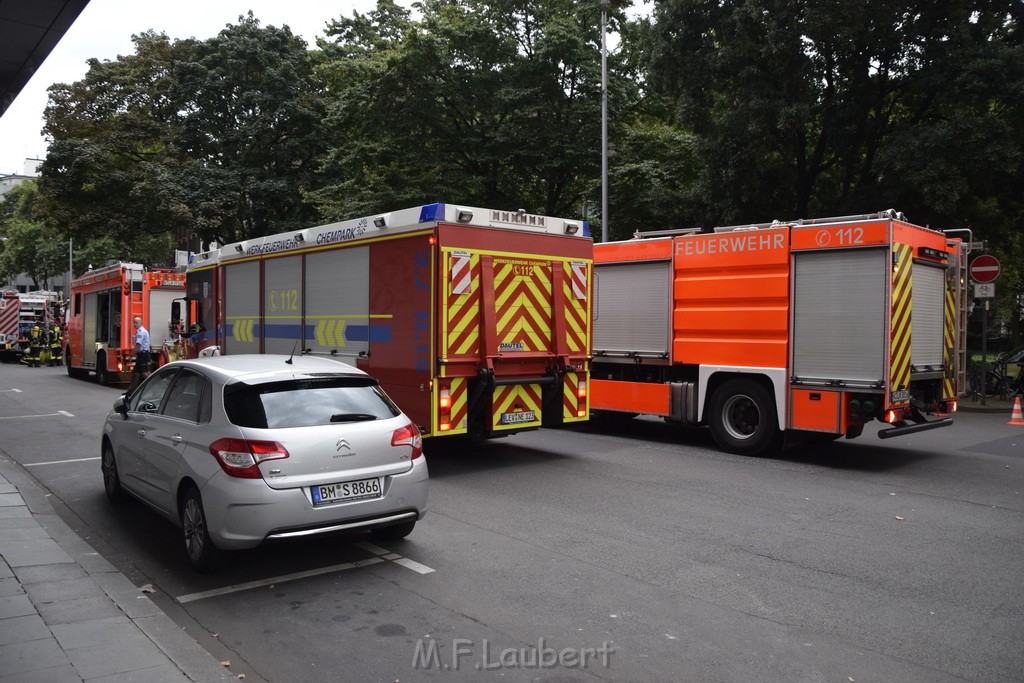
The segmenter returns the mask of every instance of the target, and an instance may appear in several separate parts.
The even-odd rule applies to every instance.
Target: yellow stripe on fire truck
[[[895,407],[908,405],[910,400],[911,358],[911,312],[912,290],[912,246],[897,243],[893,245],[891,329],[890,392],[890,406]]]
[[[945,373],[943,384],[943,399],[948,400],[955,399],[957,394],[956,381],[956,371],[954,361],[957,313],[956,308],[956,277],[947,274],[946,300],[944,310],[944,335],[943,358]]]
[[[498,352],[511,351],[542,352],[551,350],[552,312],[551,308],[552,276],[551,263],[534,261],[494,259],[495,312],[497,319]]]
[[[541,389],[539,384],[499,386],[495,388],[492,400],[492,427],[495,431],[528,427],[540,426],[542,417],[541,408]]]
[[[563,292],[566,303],[565,311],[566,333],[566,345],[570,352],[577,353],[586,353],[589,347],[588,326],[588,264],[584,262],[573,261],[564,263],[568,277],[563,279]]]
[[[468,354],[477,355],[479,342],[480,288],[480,255],[461,251],[453,251],[448,253],[447,271],[449,275],[445,283],[446,314],[443,319],[443,348],[447,358]]]

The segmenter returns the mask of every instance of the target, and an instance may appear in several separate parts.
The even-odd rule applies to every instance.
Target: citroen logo
[[[339,439],[336,445],[336,451],[340,453],[344,450],[351,452],[351,449],[350,445],[346,439]]]

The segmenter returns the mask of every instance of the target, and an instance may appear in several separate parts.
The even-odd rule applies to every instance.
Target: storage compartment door
[[[911,341],[911,363],[917,371],[929,366],[936,369],[943,364],[944,307],[945,301],[945,268],[915,261],[912,274]]]
[[[670,346],[670,321],[671,261],[616,264],[594,264],[595,296],[593,330],[593,346],[595,355],[603,352],[613,356],[635,353],[651,356],[668,357]]]
[[[301,321],[302,287],[302,256],[296,255],[266,260],[264,267],[264,319],[263,332],[265,353],[291,354],[302,350],[303,344]]]
[[[813,382],[840,380],[858,385],[884,383],[888,344],[887,323],[887,289],[890,278],[888,266],[888,249],[848,249],[847,250],[802,252],[794,254],[793,347],[793,365],[795,380]]]
[[[158,353],[164,342],[171,338],[169,327],[171,312],[171,308],[173,300],[182,298],[183,292],[179,290],[163,289],[150,289],[148,293],[148,300],[147,304],[148,316],[147,330],[150,332],[151,349],[153,353]]]
[[[306,312],[306,347],[314,353],[329,355],[354,365],[356,358],[369,351],[369,247],[336,249],[309,254],[306,258],[305,300]]]
[[[87,367],[95,367],[97,352],[99,310],[98,305],[98,294],[94,292],[84,294],[82,338],[82,366]]]
[[[259,262],[250,262],[238,264],[228,265],[224,268],[225,277],[225,299],[224,303],[225,319],[225,354],[260,353],[259,324]]]

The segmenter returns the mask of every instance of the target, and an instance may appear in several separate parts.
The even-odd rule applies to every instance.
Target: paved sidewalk
[[[1008,421],[1011,419],[1014,403],[1014,398],[1004,399],[1000,399],[996,397],[987,397],[985,401],[985,405],[981,405],[980,398],[961,398],[958,403],[958,411],[963,412],[971,412],[1000,413],[1005,414]]]
[[[28,682],[135,681],[150,683],[165,681],[231,681],[235,677],[169,618],[149,598],[85,542],[57,516],[39,485],[0,455],[0,559],[0,683]]]

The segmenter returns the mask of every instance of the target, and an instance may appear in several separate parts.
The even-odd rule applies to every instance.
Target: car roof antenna
[[[302,331],[300,326],[299,334],[294,342],[293,347],[291,354],[287,360],[286,359],[286,364],[293,364],[293,358],[298,344],[300,340],[302,335]]]

